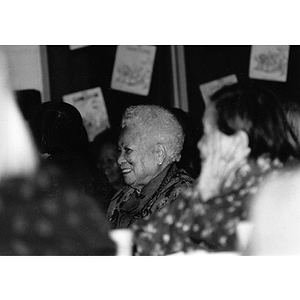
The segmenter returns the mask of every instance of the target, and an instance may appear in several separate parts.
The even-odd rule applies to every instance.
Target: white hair
[[[165,145],[168,158],[171,161],[179,161],[181,156],[181,151],[183,147],[184,139],[184,133],[182,127],[174,115],[168,110],[162,107],[155,105],[139,105],[135,106],[131,106],[126,109],[123,115],[121,123],[122,128],[126,127],[133,126],[141,132],[141,134],[153,137],[153,139]]]

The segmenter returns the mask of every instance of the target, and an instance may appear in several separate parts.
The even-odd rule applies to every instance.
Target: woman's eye
[[[132,149],[126,148],[125,147],[125,152],[126,154],[130,154],[132,151]]]

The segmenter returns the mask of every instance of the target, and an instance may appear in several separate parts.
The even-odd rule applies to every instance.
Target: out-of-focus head
[[[127,108],[123,116],[121,124],[122,130],[119,140],[119,147],[121,152],[118,161],[118,163],[122,171],[126,184],[138,187],[141,187],[145,185],[162,171],[167,166],[172,162],[180,161],[180,155],[184,141],[184,134],[181,126],[174,115],[167,110],[159,106],[153,105],[139,105]]]
[[[248,137],[248,141],[251,151],[249,157],[257,158],[263,154],[268,154],[273,158],[278,158],[284,162],[288,157],[298,155],[295,142],[292,138],[290,132],[282,106],[278,98],[270,91],[258,85],[238,83],[233,85],[224,87],[211,96],[211,102],[210,106],[207,110],[206,114],[210,114],[210,118],[213,118],[212,122],[220,132],[228,136],[232,136],[241,130],[246,133]]]
[[[214,157],[220,159],[220,160],[229,158],[229,153],[234,153],[234,145],[238,144],[244,149],[243,153],[249,154],[249,151],[245,151],[249,148],[248,145],[249,143],[248,138],[244,131],[240,130],[236,131],[234,134],[228,135],[221,131],[218,127],[215,119],[216,115],[216,111],[214,105],[209,105],[206,109],[205,113],[203,117],[203,135],[198,144],[199,149],[201,158],[203,162],[210,157]]]
[[[26,175],[34,172],[38,163],[38,159],[36,149],[31,136],[30,131],[17,103],[10,85],[7,63],[5,55],[0,48],[0,138],[2,142],[2,146],[0,148],[0,179],[11,176],[18,175]]]
[[[73,106],[64,102],[52,102],[46,102],[39,106],[34,113],[30,121],[31,128],[35,138],[38,148],[41,153],[56,154],[73,154],[86,155],[89,148],[89,143],[87,133],[83,125],[82,117],[77,109]]]

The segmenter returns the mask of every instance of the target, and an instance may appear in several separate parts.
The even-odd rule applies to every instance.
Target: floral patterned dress
[[[167,255],[182,251],[187,252],[199,249],[210,251],[236,251],[236,228],[239,221],[247,219],[252,195],[257,193],[260,185],[264,178],[271,173],[275,174],[276,170],[284,166],[278,159],[272,160],[263,156],[255,161],[251,161],[238,171],[236,175],[236,179],[231,187],[223,190],[217,197],[212,198],[205,202],[201,199],[191,197],[192,193],[192,187],[188,189],[175,201],[168,207],[159,211],[146,220],[142,220],[133,225],[135,243],[136,247],[136,251],[135,255]]]

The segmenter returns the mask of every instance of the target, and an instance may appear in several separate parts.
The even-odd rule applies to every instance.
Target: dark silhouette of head
[[[38,148],[41,153],[47,153],[51,155],[59,154],[82,155],[87,155],[89,147],[89,143],[87,133],[83,125],[82,118],[79,111],[73,106],[64,102],[54,102],[50,101],[42,104],[36,109],[30,122],[30,125],[34,135]]]

